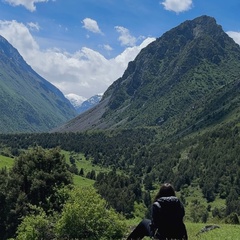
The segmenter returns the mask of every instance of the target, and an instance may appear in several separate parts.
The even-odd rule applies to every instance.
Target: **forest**
[[[191,222],[221,222],[235,224],[239,224],[240,207],[239,203],[240,189],[240,148],[239,144],[240,140],[239,127],[225,124],[211,131],[206,131],[201,134],[193,134],[184,138],[167,139],[163,140],[156,128],[142,128],[108,131],[90,131],[83,133],[50,133],[28,134],[0,134],[0,154],[14,159],[13,168],[2,168],[0,176],[1,191],[0,196],[1,207],[0,222],[0,235],[6,238],[26,239],[27,229],[37,229],[35,233],[38,237],[28,239],[85,239],[111,239],[121,239],[126,229],[125,220],[143,216],[149,216],[150,207],[154,193],[158,190],[160,183],[171,182],[174,186],[178,195],[186,207],[186,219]],[[88,229],[76,232],[71,227],[73,223],[82,226],[80,222],[74,222],[74,216],[78,211],[89,211],[88,207],[83,210],[84,202],[94,201],[98,199],[100,209],[108,205],[107,213],[95,211],[92,217],[98,218],[97,214],[108,214],[115,226],[102,228],[106,223],[99,222],[99,231],[94,225],[94,232],[88,224]],[[93,187],[87,189],[76,187],[73,182],[73,175],[78,175],[94,181]],[[87,172],[84,168],[79,167],[77,155],[81,153],[85,160],[91,163],[93,169]],[[69,161],[67,161],[61,151],[69,152]],[[103,171],[94,171],[95,166],[100,167]],[[44,232],[48,232],[48,236],[39,237]],[[45,231],[35,227],[40,225]]]

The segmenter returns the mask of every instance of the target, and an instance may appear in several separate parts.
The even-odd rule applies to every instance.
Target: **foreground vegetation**
[[[135,217],[127,220],[123,215],[120,215],[111,208],[107,209],[105,200],[97,194],[93,187],[95,181],[79,175],[74,175],[75,179],[79,179],[73,183],[77,188],[73,188],[69,185],[70,188],[62,188],[57,191],[57,202],[51,204],[51,211],[44,209],[41,201],[34,203],[37,205],[28,205],[29,210],[25,217],[19,223],[16,233],[16,239],[22,240],[25,239],[63,239],[67,238],[86,239],[112,239],[122,239],[129,233],[130,229],[138,223],[144,215],[145,208],[135,204]],[[219,235],[223,239],[237,239],[240,233],[240,229],[238,225],[225,224],[221,223],[195,223],[186,221],[186,226],[188,231],[189,239],[194,240],[210,240],[219,239]],[[47,156],[46,160],[49,161],[49,152],[38,148],[26,153],[23,157],[17,158],[17,162],[20,162],[24,165],[21,161],[25,159],[30,160],[26,157],[33,156],[32,160],[39,160],[40,152],[43,159]],[[7,161],[10,169],[14,161],[11,157],[0,156],[0,167],[4,167]],[[210,224],[220,227],[210,231],[201,233],[201,229]],[[85,162],[82,166],[90,169],[90,162],[79,155],[81,161]],[[66,163],[70,164],[70,156],[73,156],[67,152],[63,152],[66,157]],[[192,189],[191,194],[192,198],[196,197],[199,198],[199,193]],[[185,206],[187,210],[186,216],[187,220],[191,214],[189,207]],[[55,150],[50,151],[52,158],[59,150]],[[15,170],[18,164],[14,163],[13,167]],[[85,222],[84,226],[87,226],[87,229],[83,229],[83,221]],[[59,207],[62,203],[61,211],[59,213]],[[102,170],[106,172],[110,172],[106,169]],[[28,164],[26,160],[25,164]]]
[[[228,125],[213,131],[209,131],[201,135],[189,137],[181,140],[160,141],[161,137],[156,129],[139,129],[99,132],[59,134],[30,134],[0,135],[0,148],[1,152],[0,163],[1,172],[0,177],[1,192],[0,199],[1,204],[0,229],[3,240],[13,237],[20,239],[21,234],[28,232],[28,228],[33,229],[38,225],[53,226],[48,231],[52,233],[44,239],[53,239],[61,236],[63,239],[70,236],[67,232],[71,228],[66,221],[76,224],[83,224],[74,220],[81,216],[82,205],[73,209],[75,202],[69,203],[70,196],[74,196],[80,200],[79,194],[85,196],[89,195],[82,192],[83,188],[92,189],[89,194],[98,196],[100,202],[104,201],[104,212],[108,210],[110,215],[105,217],[111,221],[101,223],[108,232],[100,231],[98,237],[85,235],[90,239],[98,239],[105,234],[110,234],[120,240],[141,218],[151,216],[149,207],[159,187],[159,183],[170,182],[175,186],[178,196],[184,204],[186,211],[185,220],[187,224],[190,239],[211,239],[212,234],[220,232],[221,236],[225,236],[225,225],[233,229],[232,234],[226,234],[234,240],[237,229],[232,224],[239,224],[240,207],[239,202],[240,187],[239,148],[238,143],[240,139],[238,126],[232,127]],[[216,223],[220,228],[196,236],[203,226]],[[122,220],[117,224],[119,231],[103,224],[109,224],[115,219]],[[95,210],[90,214],[97,214],[98,218],[103,214]],[[41,221],[31,227],[33,219]],[[87,229],[84,234],[87,234],[93,230]],[[81,239],[80,235],[72,235],[76,237]],[[94,209],[94,204],[88,206]],[[61,221],[65,213],[66,217]],[[63,226],[67,226],[66,231]]]
[[[121,239],[126,231],[126,225],[124,221],[124,217],[111,208],[101,196],[96,191],[93,187],[74,187],[72,180],[72,176],[67,169],[67,164],[59,149],[44,150],[40,147],[36,147],[19,155],[14,162],[10,169],[2,168],[0,175],[0,186],[1,190],[0,197],[0,233],[1,239],[15,238],[16,240],[39,239]],[[7,160],[4,156],[0,160]],[[4,161],[0,161],[2,166]]]

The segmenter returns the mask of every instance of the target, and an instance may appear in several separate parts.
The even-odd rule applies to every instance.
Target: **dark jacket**
[[[162,197],[158,199],[154,203],[152,207],[152,230],[156,233],[155,238],[158,239],[188,239],[187,235],[186,228],[183,222],[183,218],[185,214],[184,206],[183,205],[177,197],[173,196],[169,197]]]

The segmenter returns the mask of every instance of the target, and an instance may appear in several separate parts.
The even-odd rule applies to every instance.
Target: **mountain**
[[[68,98],[71,103],[74,107],[78,114],[82,113],[93,107],[99,103],[102,97],[102,94],[99,94],[95,95],[88,99],[86,99],[78,95],[74,94],[69,94],[65,97]]]
[[[76,108],[75,108],[78,113],[82,113],[88,110],[97,105],[100,101],[102,97],[102,94],[98,94],[96,95],[95,95],[84,101],[81,105]]]
[[[0,36],[0,133],[25,132],[39,132],[46,131],[64,123],[77,115],[75,110],[68,100],[64,96],[62,92],[35,72],[24,60],[18,52],[7,40]]]
[[[116,80],[105,92],[101,101],[98,105],[56,129],[61,132],[71,131],[75,132],[91,129],[105,129],[147,127],[157,127],[163,136],[177,135],[216,124],[230,117],[237,118],[237,114],[233,115],[239,106],[238,97],[240,66],[240,47],[223,30],[221,26],[217,24],[214,18],[207,16],[201,16],[192,20],[186,21],[165,33],[141,51],[134,61],[130,62],[122,77]],[[231,98],[230,103],[226,100]]]
[[[81,106],[82,103],[87,100],[85,97],[80,96],[76,94],[71,93],[64,96],[68,99],[75,109],[75,110],[80,106]]]

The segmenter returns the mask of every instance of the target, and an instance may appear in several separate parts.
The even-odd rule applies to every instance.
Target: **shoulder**
[[[160,203],[169,202],[180,202],[180,201],[177,197],[173,196],[168,196],[170,197],[162,197],[156,200],[156,202]]]
[[[177,197],[173,196],[169,196],[171,197],[162,197],[156,200],[153,204],[153,206],[160,208],[161,207],[168,205],[181,205],[181,204],[180,200]]]

